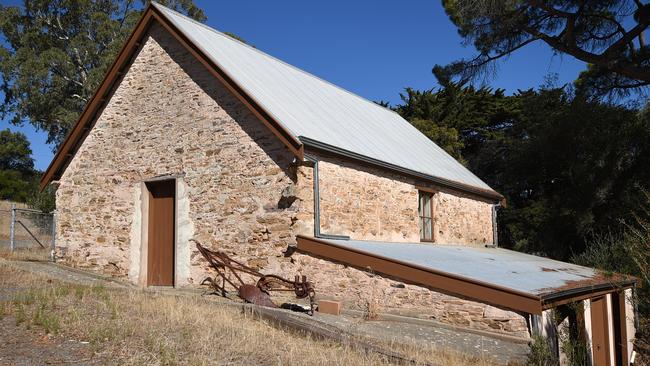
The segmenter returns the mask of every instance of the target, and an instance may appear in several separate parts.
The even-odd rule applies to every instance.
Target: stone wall
[[[344,162],[338,159],[319,157],[319,181],[321,201],[321,231],[325,233],[347,235],[354,239],[405,242],[419,242],[418,215],[418,193],[412,184],[389,174],[372,169],[365,168],[357,164]]]
[[[61,179],[57,195],[59,247],[64,260],[76,266],[97,269],[123,278],[128,272],[133,223],[140,221],[136,200],[142,182],[160,176],[183,177],[190,205],[182,219],[193,222],[195,239],[247,256],[255,266],[266,267],[271,260],[271,252],[279,254],[293,240],[292,226],[301,201],[291,202],[290,194],[296,179],[290,152],[223,86],[161,28],[155,25],[136,58]],[[186,282],[197,283],[202,275],[193,270]],[[194,249],[189,257],[196,264],[198,253]]]
[[[322,298],[342,300],[347,308],[363,309],[366,301],[376,301],[381,312],[431,319],[458,326],[511,335],[524,338],[529,336],[525,315],[501,309],[488,305],[432,291],[422,287],[408,284],[341,264],[335,264],[328,261],[300,254],[292,255],[295,271],[306,275],[317,287],[317,292]]]
[[[493,244],[492,203],[486,202],[478,198],[469,196],[465,194],[439,188],[433,197],[434,217],[434,238],[436,243],[443,244],[455,244],[476,245],[481,246]]]
[[[159,176],[175,176],[180,183],[177,223],[184,228],[177,236],[177,250],[187,260],[180,264],[187,274],[180,283],[195,286],[210,273],[205,262],[188,239],[195,239],[214,249],[219,249],[261,271],[291,277],[297,273],[305,274],[316,284],[319,296],[341,299],[350,307],[358,307],[365,301],[376,298],[383,311],[411,314],[458,325],[527,337],[525,319],[520,315],[388,279],[356,269],[297,253],[285,258],[283,251],[295,241],[295,234],[313,234],[313,168],[302,164],[296,165],[291,154],[266,127],[160,27],[154,25],[133,63],[60,180],[57,196],[58,257],[67,264],[98,271],[138,282],[141,275],[138,265],[141,241],[139,233],[146,231],[143,197],[144,182]],[[399,241],[418,241],[416,182],[322,156],[321,173],[323,231],[350,235],[354,238]],[[467,223],[446,224],[442,233],[456,243],[482,244],[491,238],[488,203],[442,191],[439,196],[440,222],[468,221],[483,227],[475,230]]]
[[[480,245],[493,244],[492,219],[492,202],[439,187],[432,186],[428,183],[343,160],[310,153],[319,159],[319,181],[321,200],[321,231],[330,234],[347,235],[354,239],[400,242],[419,242],[418,195],[417,187],[425,187],[435,191],[432,202],[433,206],[434,238],[436,243],[443,244]]]

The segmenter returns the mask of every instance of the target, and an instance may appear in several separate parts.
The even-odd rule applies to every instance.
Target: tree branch
[[[575,17],[576,15],[575,13],[565,12],[557,9],[551,6],[549,6],[543,1],[545,0],[528,0],[527,3],[534,7],[540,8],[541,9],[549,13],[559,17],[566,18]]]
[[[601,41],[605,41],[612,38],[613,37],[618,34],[619,34],[619,31],[617,30],[609,34],[605,35],[601,35],[595,34],[590,30],[586,31],[589,33],[590,38],[595,39]]]
[[[650,82],[650,73],[643,67],[634,66],[634,64],[621,60],[613,61],[610,56],[605,54],[599,55],[589,52],[575,46],[569,46],[560,41],[559,38],[550,36],[535,29],[528,26],[523,26],[524,30],[528,33],[542,40],[552,47],[560,51],[571,55],[583,61],[601,66],[620,74],[631,78]]]
[[[475,66],[479,67],[508,55],[513,52],[533,42],[538,40],[537,38],[533,37],[519,44],[493,56],[489,56],[478,64]],[[481,55],[475,58],[472,62],[479,59]]]
[[[84,102],[85,104],[87,101],[87,99],[83,97],[78,94],[72,94],[71,97],[76,98]]]
[[[609,58],[613,54],[617,52],[621,48],[626,45],[631,43],[636,38],[647,28],[650,23],[642,21],[625,34],[617,41],[611,45],[608,49],[603,52],[603,55]]]

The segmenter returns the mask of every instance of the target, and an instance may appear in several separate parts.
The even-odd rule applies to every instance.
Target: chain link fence
[[[5,201],[0,203],[0,252],[17,259],[41,261],[54,261],[55,236],[55,216],[51,213],[47,213],[27,208],[25,205],[7,202]]]

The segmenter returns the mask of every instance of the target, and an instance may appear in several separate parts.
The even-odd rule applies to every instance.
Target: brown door
[[[596,366],[610,366],[609,334],[609,326],[607,310],[606,296],[591,298],[591,317],[592,339],[592,348],[594,364]]]
[[[147,272],[147,283],[151,286],[174,286],[174,254],[175,220],[175,180],[165,180],[167,181],[151,182],[146,184],[149,191],[148,236],[148,244],[147,249],[148,253]]]

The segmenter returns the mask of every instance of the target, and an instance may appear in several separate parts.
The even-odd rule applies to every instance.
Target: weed
[[[54,288],[54,293],[55,297],[59,298],[60,297],[66,297],[69,295],[70,291],[70,290],[69,286],[60,286]]]
[[[554,356],[546,337],[536,335],[532,337],[531,350],[527,364],[529,366],[554,366],[559,364],[558,360]]]
[[[381,305],[375,289],[378,287],[376,286],[372,286],[372,290],[368,298],[364,298],[360,297],[356,302],[357,306],[362,310],[363,314],[363,318],[366,320],[375,320],[379,318],[379,314],[381,310]],[[374,273],[371,274],[374,276]]]
[[[91,290],[94,294],[99,296],[101,297],[106,295],[106,289],[104,285],[102,284],[97,284],[92,287]]]
[[[25,313],[24,305],[21,303],[15,303],[15,307],[14,314],[16,321],[16,325],[20,325],[21,324],[27,320],[26,311]]]
[[[578,302],[565,305],[557,309],[556,314],[557,333],[559,346],[566,359],[565,363],[569,366],[581,366],[589,363],[589,358],[591,353],[590,346],[587,341],[584,324],[579,322],[576,314],[584,314],[584,308],[582,302]]]
[[[19,305],[17,304],[24,305],[31,305],[35,302],[36,298],[36,294],[34,290],[30,290],[26,292],[16,295],[13,300],[14,304]]]
[[[113,320],[117,319],[118,313],[117,307],[118,307],[116,303],[108,301],[107,306],[109,309],[111,315],[111,319]]]
[[[33,324],[43,327],[46,333],[57,334],[60,328],[60,322],[58,316],[52,311],[48,311],[48,310],[45,304],[40,304],[37,308],[34,314],[33,319]]]
[[[74,287],[75,291],[75,296],[78,300],[82,300],[85,294],[85,288],[82,286],[78,285]]]

